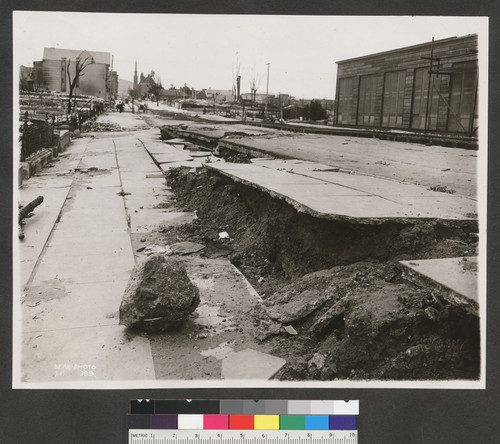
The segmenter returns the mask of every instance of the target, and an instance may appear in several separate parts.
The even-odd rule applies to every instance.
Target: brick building
[[[79,79],[77,85],[77,93],[102,98],[110,98],[111,90],[118,87],[116,72],[115,77],[116,83],[113,83],[110,69],[110,53],[106,52],[88,51],[54,48],[44,48],[43,60],[39,62],[34,62],[34,67],[37,72],[39,77],[40,87],[47,90],[61,92],[69,92],[69,81],[67,71],[67,66],[69,65],[71,76],[73,79],[76,60],[78,59],[82,60],[90,55],[94,62],[85,68],[84,73]]]
[[[373,128],[404,129],[404,130],[458,133],[474,136],[477,129],[478,54],[477,45],[477,34],[460,37],[454,37],[337,62],[338,67],[336,91],[336,124],[340,125]]]

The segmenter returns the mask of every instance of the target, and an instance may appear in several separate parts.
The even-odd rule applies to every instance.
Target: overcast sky
[[[152,69],[159,75],[164,86],[181,86],[185,83],[194,88],[231,89],[235,66],[240,65],[242,92],[250,91],[250,79],[256,75],[259,94],[266,92],[267,63],[270,63],[269,93],[287,93],[298,98],[335,98],[336,61],[426,42],[431,40],[477,33],[480,38],[487,38],[487,19],[474,17],[276,16],[222,15],[116,14],[45,12],[14,12],[13,34],[14,50],[14,70],[21,65],[32,66],[33,61],[42,59],[44,47],[50,47],[109,52],[114,55],[114,68],[122,79],[133,80],[135,59],[138,64],[138,72],[149,73]]]

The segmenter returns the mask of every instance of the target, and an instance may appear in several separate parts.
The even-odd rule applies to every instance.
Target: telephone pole
[[[270,63],[267,63],[267,78],[266,95],[266,99],[265,110],[267,113],[268,105],[268,96],[269,78],[269,67]]]

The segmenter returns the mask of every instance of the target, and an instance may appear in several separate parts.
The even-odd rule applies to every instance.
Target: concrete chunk
[[[246,349],[239,352],[233,353],[223,360],[222,365],[222,375],[223,379],[258,379],[267,380],[273,377],[286,363],[284,359],[250,349]]]
[[[413,282],[430,284],[442,289],[447,290],[445,297],[451,302],[462,306],[472,312],[477,314],[478,306],[478,261],[477,257],[461,257],[459,258],[450,258],[419,260],[403,261],[399,262],[406,273],[406,278]]]

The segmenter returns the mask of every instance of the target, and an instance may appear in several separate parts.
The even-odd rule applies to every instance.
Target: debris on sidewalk
[[[173,254],[174,252],[173,251],[168,245],[163,247],[164,246],[156,245],[152,245],[145,247],[143,250],[146,255],[160,254],[168,256]]]
[[[38,206],[42,203],[44,199],[43,196],[38,196],[37,198],[32,201],[28,204],[19,209],[19,218],[18,216],[19,221],[23,219],[28,217],[29,214]]]
[[[447,193],[450,194],[454,194],[456,191],[452,189],[450,189],[445,185],[435,185],[437,186],[432,186],[428,189],[432,191]]]
[[[204,249],[205,245],[193,242],[187,241],[183,241],[185,242],[180,242],[173,244],[169,246],[170,250],[175,254],[182,255],[186,255],[198,252]]]
[[[44,199],[43,196],[39,196],[28,204],[20,208],[18,214],[18,238],[21,240],[25,238],[24,230],[23,230],[22,226],[24,223],[23,219],[28,218],[33,216],[32,211],[43,202]]]
[[[184,265],[177,260],[156,254],[138,263],[134,268],[124,294],[119,310],[120,324],[130,328],[146,331],[164,331],[179,328],[186,320],[189,315],[196,309],[200,302],[199,289],[190,282]]]
[[[107,122],[98,122],[90,120],[83,123],[82,128],[82,132],[121,132],[122,130],[121,126],[115,123]]]

